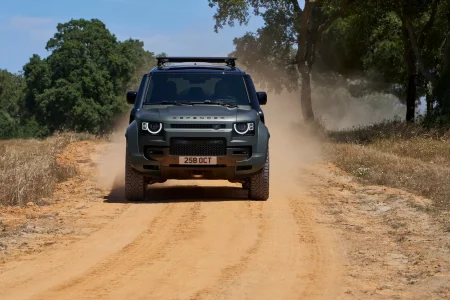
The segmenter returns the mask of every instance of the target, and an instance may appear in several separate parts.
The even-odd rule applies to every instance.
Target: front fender
[[[257,153],[262,153],[266,155],[268,150],[269,144],[270,135],[269,131],[267,127],[263,122],[259,122],[258,128],[258,132]]]
[[[126,130],[125,134],[126,140],[126,146],[130,154],[134,154],[139,153],[139,132],[136,120],[133,120],[129,125]]]

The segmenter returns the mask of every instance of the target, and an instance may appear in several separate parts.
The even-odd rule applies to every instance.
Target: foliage
[[[37,137],[42,136],[45,132],[37,122],[33,116],[29,114],[26,108],[25,97],[25,80],[22,74],[12,74],[5,70],[0,70],[0,139],[7,139],[17,137]]]
[[[269,82],[275,91],[286,89],[290,91],[304,85],[297,80],[305,77],[305,73],[298,74],[291,63],[298,60],[300,49],[310,69],[313,63],[312,78],[317,86],[337,84],[341,87],[344,82],[353,96],[363,96],[369,93],[392,93],[408,104],[407,114],[410,118],[419,97],[427,96],[436,106],[435,114],[441,121],[449,118],[441,116],[450,114],[450,94],[447,90],[450,74],[445,67],[450,59],[450,54],[444,55],[446,38],[450,30],[450,0],[394,0],[342,1],[325,0],[305,1],[305,6],[299,10],[299,0],[209,0],[209,6],[217,9],[214,17],[216,21],[215,30],[238,23],[242,25],[247,23],[252,14],[263,18],[265,24],[255,32],[234,39],[235,50],[232,54],[238,57],[245,67],[255,74],[258,82],[264,86]],[[307,21],[304,17],[309,3],[311,12]],[[429,104],[429,114],[434,106]],[[297,63],[299,71],[303,65]],[[301,29],[307,25],[306,31]]]
[[[96,133],[101,133],[109,131],[114,118],[126,109],[126,104],[123,97],[128,87],[136,85],[143,67],[149,65],[153,57],[153,53],[145,51],[141,41],[131,39],[121,42],[112,34],[100,20],[95,19],[89,20],[80,19],[57,25],[57,31],[47,44],[46,49],[52,53],[46,59],[41,59],[38,55],[34,55],[24,67],[24,75],[26,79],[27,93],[26,102],[28,110],[44,128],[50,132],[66,129]]]
[[[218,6],[217,11],[214,17],[216,21],[215,30],[216,32],[225,25],[234,26],[235,22],[239,22],[240,25],[247,24],[250,17],[249,10],[253,6],[253,13],[262,17],[265,25],[254,33],[248,32],[244,36],[234,39],[235,50],[230,54],[239,57],[240,64],[244,66],[250,72],[255,74],[256,82],[263,87],[267,87],[272,91],[280,92],[284,89],[291,91],[298,88],[298,75],[292,63],[295,58],[296,28],[294,27],[296,20],[293,7],[288,1],[237,1],[233,0],[225,1],[210,0],[209,2],[211,7]]]
[[[24,80],[22,76],[12,74],[4,70],[0,70],[0,138],[10,138],[17,135],[20,125],[20,113],[23,102],[24,85]]]
[[[328,11],[327,4],[334,3],[345,3],[350,1],[314,1],[306,0],[303,10],[297,0],[209,0],[209,7],[218,7],[214,18],[216,22],[215,28],[216,32],[225,25],[233,26],[236,21],[240,24],[246,24],[250,18],[249,9],[253,7],[253,13],[263,18],[265,22],[264,26],[258,30],[256,34],[248,33],[242,38],[233,40],[237,48],[234,53],[244,58],[244,63],[251,71],[259,74],[259,83],[265,85],[270,82],[270,87],[278,92],[284,89],[292,90],[299,86],[298,80],[301,79],[301,99],[302,112],[304,120],[309,122],[314,120],[311,97],[311,71],[314,63],[316,42],[321,30],[334,17],[324,18]],[[251,69],[258,61],[262,63],[258,66],[259,70]]]

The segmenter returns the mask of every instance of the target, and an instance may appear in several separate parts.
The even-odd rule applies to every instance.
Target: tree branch
[[[338,11],[331,16],[330,17],[326,22],[319,26],[318,31],[319,35],[323,32],[325,31],[338,19],[345,16],[348,11],[350,5],[354,3],[356,1],[354,0],[347,0],[346,2],[345,0],[343,7]]]
[[[419,69],[423,76],[432,83],[434,84],[436,82],[436,78],[426,69],[423,63],[420,51],[416,37],[410,20],[403,20],[404,25],[407,31],[408,31],[409,39],[410,43],[418,64]]]
[[[291,0],[297,4],[294,4],[295,12],[299,18],[299,22],[298,39],[297,46],[298,44],[297,58],[298,64],[305,63],[306,57],[305,58],[306,52],[306,45],[308,33],[308,23],[311,12],[311,7],[314,2],[311,3],[310,0],[305,0],[305,4],[303,12],[301,10],[298,4],[297,0]]]
[[[432,9],[431,14],[429,19],[423,28],[421,34],[419,38],[418,45],[419,48],[422,49],[424,45],[427,35],[427,34],[434,24],[434,22],[436,18],[438,3],[439,5],[440,0],[434,0],[432,4]]]
[[[302,10],[297,0],[290,0],[291,3],[294,7],[294,11],[297,15],[298,14],[300,13],[301,15]]]

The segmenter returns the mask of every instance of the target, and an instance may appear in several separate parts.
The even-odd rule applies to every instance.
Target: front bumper
[[[266,160],[268,139],[264,136],[265,141],[260,140],[261,136],[257,133],[253,136],[233,136],[231,129],[213,130],[197,131],[199,130],[172,130],[164,130],[160,136],[138,135],[134,137],[132,135],[138,133],[127,132],[127,145],[132,167],[143,175],[155,180],[162,179],[211,179],[234,180],[244,179],[261,170],[264,166]],[[196,138],[198,137],[209,139],[221,138],[226,140],[226,151],[221,155],[217,155],[217,165],[186,165],[180,164],[179,155],[172,155],[170,149],[170,138]]]

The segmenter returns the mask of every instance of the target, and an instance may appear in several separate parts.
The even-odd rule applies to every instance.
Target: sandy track
[[[336,237],[329,231],[314,221],[314,201],[302,195],[302,189],[280,175],[281,154],[273,157],[271,198],[266,202],[248,201],[244,190],[236,185],[226,182],[207,181],[173,182],[152,186],[147,201],[143,203],[125,203],[123,196],[123,189],[120,185],[112,190],[106,201],[90,208],[89,213],[95,217],[107,206],[123,205],[124,209],[99,229],[86,237],[74,243],[44,251],[27,260],[11,261],[3,265],[0,277],[0,299],[303,299],[334,299],[339,292],[342,277],[341,260],[333,249],[337,247]],[[78,149],[71,150],[78,155],[87,151],[81,143]]]
[[[33,210],[37,217],[28,220],[26,226],[57,227],[56,234],[22,236],[15,252],[11,240],[19,237],[15,235],[2,243],[8,245],[10,256],[0,266],[0,299],[450,299],[450,238],[425,211],[428,200],[395,189],[361,185],[332,165],[306,164],[315,151],[288,145],[296,141],[274,139],[271,145],[271,196],[267,202],[248,201],[244,190],[232,183],[210,181],[170,182],[150,187],[148,199],[142,203],[128,203],[124,201],[122,184],[96,190],[95,187],[107,180],[98,174],[98,162],[104,174],[114,179],[116,174],[123,174],[123,150],[122,144],[116,145],[120,151],[112,151],[102,143],[81,142],[70,145],[63,156],[65,160],[77,162],[81,171],[79,175],[58,187],[56,197],[64,199],[53,205],[27,208],[27,216]],[[52,210],[59,213],[57,218],[45,220]],[[114,153],[114,157],[108,157],[107,153]],[[69,229],[68,234],[58,234]]]
[[[102,219],[94,227],[99,228],[82,238],[65,246],[60,244],[27,258],[7,262],[0,267],[0,299],[244,299],[335,299],[341,292],[344,271],[339,239],[332,230],[315,220],[321,216],[315,211],[320,202],[306,194],[297,177],[301,167],[318,150],[303,140],[299,142],[297,133],[288,138],[287,133],[293,130],[291,122],[271,126],[271,195],[267,202],[248,201],[244,189],[227,181],[212,181],[170,182],[160,185],[151,186],[147,201],[143,203],[125,203],[123,195],[123,186],[116,184],[104,201],[92,200],[82,220]],[[120,133],[119,143],[92,160],[100,164],[100,181],[114,180],[110,175],[123,175],[124,144]],[[64,155],[68,160],[88,161],[93,148],[83,143],[74,146]],[[79,187],[83,180],[94,180],[99,175],[88,170],[92,168],[89,162],[84,165],[82,175],[74,185]],[[279,113],[276,105],[271,112],[273,123]],[[290,118],[295,121],[298,115],[292,110]],[[290,115],[283,112],[284,119]],[[119,210],[110,208],[120,206]],[[81,191],[78,197],[84,197]]]
[[[329,252],[331,240],[326,232],[316,226],[311,217],[311,207],[297,198],[273,197],[267,202],[251,202],[245,199],[245,192],[232,184],[224,183],[220,187],[206,181],[203,188],[186,185],[181,187],[165,186],[153,188],[150,197],[151,203],[131,204],[117,217],[105,226],[88,237],[58,251],[40,253],[34,260],[8,263],[0,277],[0,299],[125,299],[297,299],[303,295],[310,299],[314,296],[332,296],[339,286],[339,262]],[[120,189],[115,196],[115,200],[121,199]]]

